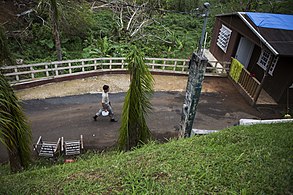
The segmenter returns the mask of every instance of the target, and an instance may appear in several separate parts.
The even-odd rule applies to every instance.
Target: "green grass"
[[[27,171],[16,174],[9,174],[7,165],[0,167],[0,194],[293,194],[293,123],[282,124],[245,126],[238,126],[213,134],[185,139],[173,140],[164,144],[151,143],[131,152],[111,152],[98,154],[88,153],[82,156],[74,163],[40,167],[40,165],[34,167]]]

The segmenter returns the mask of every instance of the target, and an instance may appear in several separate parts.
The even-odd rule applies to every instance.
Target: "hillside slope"
[[[293,123],[286,124],[245,126],[238,126],[210,135],[179,140],[174,140],[162,145],[153,143],[130,152],[117,152],[97,154],[87,154],[80,158],[74,163],[57,165],[50,167],[37,168],[17,174],[11,175],[2,174],[0,178],[1,185],[0,194],[128,194],[214,194],[293,194]]]

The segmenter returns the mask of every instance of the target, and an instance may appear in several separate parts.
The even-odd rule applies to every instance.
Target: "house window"
[[[272,77],[273,75],[273,73],[276,66],[278,59],[278,55],[277,57],[271,56],[273,55],[266,50],[262,50],[261,54],[257,63],[259,66],[265,70],[268,68],[270,59],[270,58],[274,57],[273,58],[272,64],[268,72]]]
[[[224,25],[222,25],[222,26],[219,33],[217,41],[217,45],[226,53],[228,47],[229,41],[231,34],[232,30],[231,30],[227,27]]]

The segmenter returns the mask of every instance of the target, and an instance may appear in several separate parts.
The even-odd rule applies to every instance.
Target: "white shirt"
[[[102,103],[109,104],[109,98],[108,93],[102,92]]]

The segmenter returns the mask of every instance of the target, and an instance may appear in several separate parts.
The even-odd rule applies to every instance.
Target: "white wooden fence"
[[[16,85],[26,83],[63,77],[85,74],[102,72],[125,71],[127,70],[127,63],[125,62],[125,58],[94,58],[92,59],[83,59],[75,60],[59,61],[42,63],[21,65],[7,66],[1,68],[1,72],[6,76],[12,85]],[[146,58],[145,61],[151,72],[158,72],[174,74],[179,74],[188,75],[188,69],[189,59],[176,59],[154,58]],[[209,65],[206,70],[206,76],[227,76],[227,71],[229,68],[230,62],[225,62],[221,63],[216,61],[209,61]]]

